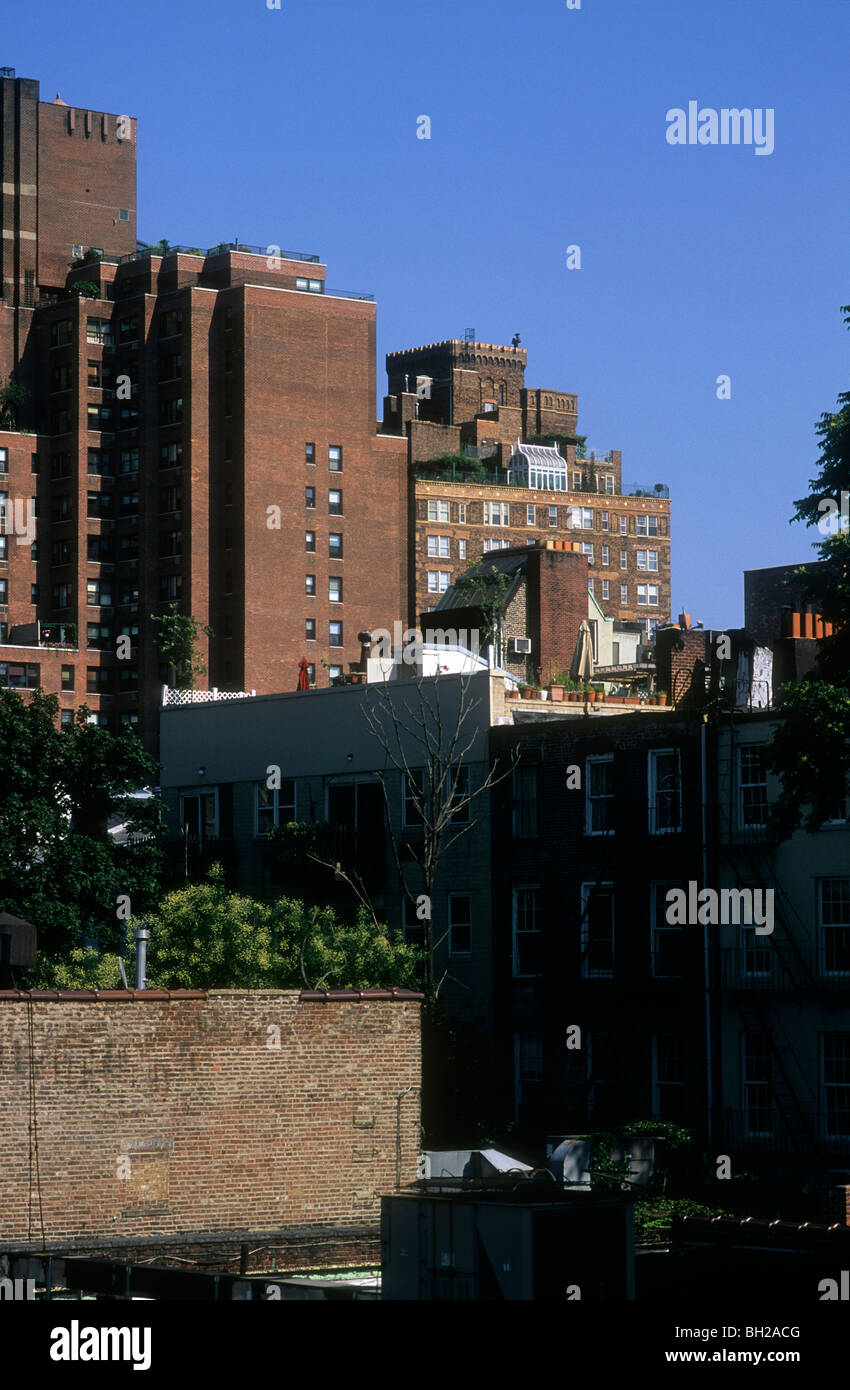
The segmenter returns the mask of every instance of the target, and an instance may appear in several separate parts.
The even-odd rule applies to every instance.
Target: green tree
[[[324,988],[415,987],[420,953],[402,943],[400,936],[375,923],[364,907],[357,910],[353,921],[340,921],[331,908],[306,908],[302,901],[284,897],[270,903],[227,891],[221,866],[214,865],[204,882],[170,892],[155,910],[127,923],[127,943],[124,955],[128,984],[135,975],[135,928],[145,926],[150,932],[146,970],[148,986],[166,988]],[[41,974],[41,982],[61,987],[121,987],[118,954],[75,950]]]
[[[130,729],[118,737],[87,723],[88,710],[81,709],[71,730],[57,730],[58,699],[37,690],[26,700],[12,689],[0,688],[0,782],[4,790],[0,805],[0,908],[34,922],[39,930],[39,947],[45,956],[56,956],[81,943],[86,934],[97,928],[102,945],[110,945],[123,939],[123,924],[117,917],[117,897],[127,895],[134,910],[143,910],[157,900],[160,862],[159,831],[154,805],[141,806],[130,794],[155,781],[158,764],[146,754],[136,735]],[[121,815],[144,837],[139,844],[116,845],[107,831],[110,817]]]
[[[822,641],[816,666],[800,684],[782,687],[778,699],[784,718],[774,737],[771,753],[771,767],[782,779],[782,792],[771,812],[771,828],[777,839],[784,839],[801,827],[812,832],[834,815],[847,793],[850,775],[850,532],[841,523],[842,494],[850,494],[850,391],[838,395],[838,410],[822,414],[816,427],[821,449],[818,474],[809,481],[810,493],[796,501],[793,519],[817,527],[822,537],[816,544],[819,563],[800,567],[790,577],[793,584],[802,582],[804,597],[833,624],[833,635]],[[850,304],[842,307],[846,325],[850,326]]]
[[[0,387],[0,429],[11,430],[17,430],[21,410],[30,396],[29,390],[15,381],[10,373],[8,381]]]
[[[175,604],[165,614],[150,614],[156,630],[155,641],[160,652],[172,668],[174,674],[172,684],[179,689],[193,689],[196,676],[207,675],[207,667],[198,650],[198,644],[201,633],[209,639],[215,635],[209,626],[201,624],[192,616],[181,613]]]

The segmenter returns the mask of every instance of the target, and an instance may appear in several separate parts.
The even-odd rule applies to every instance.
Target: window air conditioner
[[[515,637],[508,640],[508,648],[509,652],[517,655],[529,655],[531,652],[531,639],[527,637]]]

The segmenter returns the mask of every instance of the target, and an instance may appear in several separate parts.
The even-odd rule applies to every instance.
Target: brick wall
[[[0,1236],[21,1245],[40,1238],[36,1179],[30,1170],[30,1080],[34,1078],[41,1194],[46,1242],[53,1248],[78,1243],[271,1230],[378,1225],[380,1193],[396,1189],[398,1151],[402,1184],[415,1179],[419,1142],[420,996],[404,991],[301,993],[295,991],[129,992],[26,995],[11,991],[0,994],[0,1171]]]

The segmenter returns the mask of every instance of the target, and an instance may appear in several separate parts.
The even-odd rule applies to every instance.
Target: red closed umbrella
[[[308,691],[310,686],[308,664],[306,659],[302,657],[299,663],[299,671],[296,691]]]

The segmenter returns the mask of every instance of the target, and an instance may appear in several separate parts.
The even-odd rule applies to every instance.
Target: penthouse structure
[[[607,616],[622,621],[650,620],[654,626],[670,617],[670,506],[667,486],[623,484],[621,450],[586,457],[585,441],[577,434],[578,402],[574,392],[525,386],[526,351],[518,347],[479,343],[471,337],[388,354],[386,361],[389,389],[384,408],[385,427],[407,436],[411,494],[408,584],[414,611],[432,609],[467,565],[494,551],[565,538],[586,558],[588,587]]]

